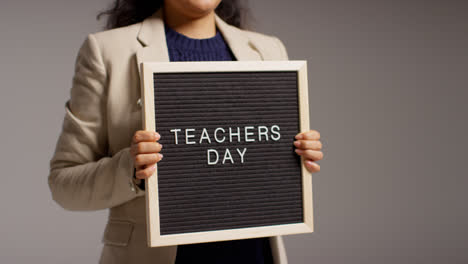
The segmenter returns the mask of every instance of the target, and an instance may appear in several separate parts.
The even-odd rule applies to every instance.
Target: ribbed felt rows
[[[235,72],[213,73],[154,73],[156,130],[161,134],[163,160],[158,163],[158,175],[161,235],[262,226],[303,222],[302,207],[302,183],[299,157],[294,153],[293,138],[299,131],[298,97],[297,90],[297,72]],[[178,129],[178,144],[175,144],[175,135],[170,129]],[[186,142],[185,129],[193,129],[188,132],[190,145]],[[214,162],[216,158],[214,152],[218,153],[218,163],[209,165],[208,161]],[[277,126],[279,135],[272,132],[273,126]],[[267,135],[259,133],[267,128]],[[229,128],[235,133],[230,138]],[[213,134],[218,127],[217,139]],[[242,158],[238,151],[245,151]],[[226,154],[226,148],[229,152],[231,159]]]

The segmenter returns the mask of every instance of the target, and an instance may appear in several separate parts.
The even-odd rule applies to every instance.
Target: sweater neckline
[[[222,35],[218,29],[216,29],[216,35],[210,38],[198,39],[191,38],[176,31],[166,25],[165,26],[166,41],[173,47],[177,47],[185,50],[204,51],[211,51],[216,50],[225,49],[226,45],[222,36]]]

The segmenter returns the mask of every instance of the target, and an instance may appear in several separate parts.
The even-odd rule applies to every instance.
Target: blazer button
[[[130,181],[129,184],[129,186],[132,192],[135,192],[136,190],[134,185],[132,181]]]
[[[142,102],[140,97],[137,101],[137,105],[140,107],[142,107]]]

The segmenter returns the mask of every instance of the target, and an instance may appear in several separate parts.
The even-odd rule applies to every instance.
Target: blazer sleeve
[[[65,116],[63,120],[62,130],[59,136],[53,156],[50,162],[50,170],[48,178],[48,183],[54,200],[62,207],[69,210],[95,210],[113,207],[135,198],[145,193],[138,189],[132,180],[134,166],[129,147],[122,149],[113,156],[108,156],[108,139],[106,107],[107,103],[107,92],[106,86],[107,74],[97,42],[94,36],[90,34],[82,45],[78,53],[75,64],[75,70],[69,99],[65,104]]]

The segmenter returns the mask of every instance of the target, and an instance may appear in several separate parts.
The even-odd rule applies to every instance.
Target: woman
[[[50,167],[49,184],[54,200],[67,210],[94,210],[110,208],[109,218],[103,238],[104,246],[99,263],[286,263],[286,256],[281,236],[273,237],[188,245],[147,248],[146,240],[144,187],[140,181],[153,175],[156,165],[162,158],[162,146],[158,144],[159,134],[141,130],[141,119],[139,65],[143,61],[232,60],[287,60],[287,53],[281,41],[274,37],[239,29],[242,13],[237,1],[219,3],[221,0],[167,0],[163,3],[153,0],[143,1],[128,0],[115,2],[115,7],[105,13],[109,15],[108,27],[113,29],[89,35],[80,49],[77,57],[70,99],[66,102],[63,126]],[[323,158],[318,131],[311,130],[297,135],[294,142],[297,154],[305,157],[307,170],[317,173],[320,169],[316,161]],[[200,47],[193,50],[187,47]]]

